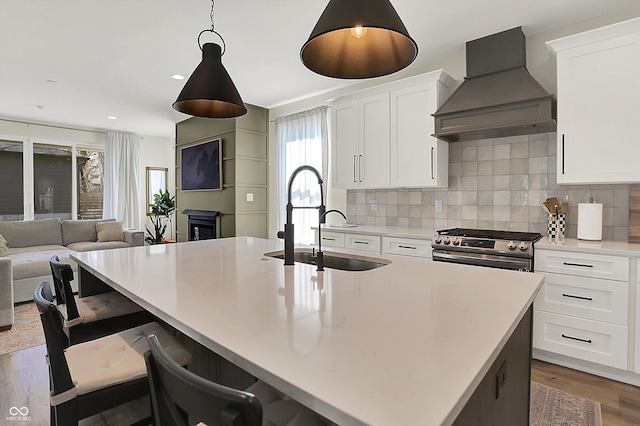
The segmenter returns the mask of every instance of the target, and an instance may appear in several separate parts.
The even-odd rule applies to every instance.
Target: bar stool
[[[160,324],[153,322],[104,337],[71,346],[65,349],[66,337],[60,315],[53,302],[53,296],[49,283],[45,281],[37,285],[34,296],[44,330],[50,377],[50,385],[51,425],[76,425],[79,420],[139,398],[149,393],[149,388],[144,354],[148,351],[147,335],[156,335],[160,345],[178,365],[188,365],[191,360],[191,354],[166,330]]]
[[[324,426],[332,424],[316,413],[260,381],[243,391],[231,388],[205,379],[181,367],[166,351],[159,342],[158,336],[148,335],[149,351],[144,355],[147,367],[153,417],[155,426],[172,425],[184,426],[204,423],[209,426],[218,425],[251,426],[283,426],[287,425]]]
[[[71,265],[60,262],[58,256],[54,255],[50,258],[50,263],[56,295],[55,299],[58,310],[62,318],[64,330],[67,337],[67,346],[101,337],[149,322],[153,320],[152,315],[120,293],[115,291],[84,297],[75,296],[71,287],[71,282],[74,278]]]

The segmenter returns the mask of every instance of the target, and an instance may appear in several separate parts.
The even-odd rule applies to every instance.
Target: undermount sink
[[[324,267],[327,268],[349,271],[364,271],[382,267],[392,262],[384,259],[370,258],[363,256],[332,252],[324,252]],[[297,249],[294,253],[294,262],[316,265],[315,260],[311,249]],[[284,259],[284,250],[266,253],[265,256]]]

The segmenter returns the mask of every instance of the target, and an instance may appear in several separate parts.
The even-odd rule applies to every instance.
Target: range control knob
[[[456,237],[455,240],[454,238],[452,243],[455,247],[456,246],[460,245],[461,241],[461,239]]]
[[[526,251],[529,247],[527,243],[525,242],[521,242],[518,247],[520,251]]]
[[[438,236],[434,239],[434,243],[437,244],[441,244],[442,240],[443,239],[439,236]]]
[[[449,245],[450,243],[450,241],[449,237],[445,237],[443,243],[445,245]]]
[[[515,250],[517,246],[515,242],[513,241],[509,241],[508,245],[507,243],[507,248],[510,250]]]

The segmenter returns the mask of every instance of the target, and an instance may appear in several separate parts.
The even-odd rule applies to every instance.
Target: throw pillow
[[[107,222],[100,222],[96,224],[97,238],[97,242],[120,241],[124,241],[124,229],[122,220],[118,222],[112,221]]]
[[[8,248],[7,242],[5,238],[0,234],[0,252],[7,250]]]

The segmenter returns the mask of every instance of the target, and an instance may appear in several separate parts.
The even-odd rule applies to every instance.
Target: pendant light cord
[[[215,0],[212,0],[211,5],[210,19],[211,25],[211,32],[214,33],[215,33],[214,26],[214,6]]]
[[[203,33],[208,32],[209,32],[218,36],[222,42],[222,49],[221,56],[223,56],[226,51],[226,44],[223,38],[214,28],[214,5],[215,1],[213,0],[212,0],[211,5],[210,19],[211,25],[210,29],[206,29],[201,31],[198,37],[198,44],[201,51],[202,51],[202,45],[200,40]]]

